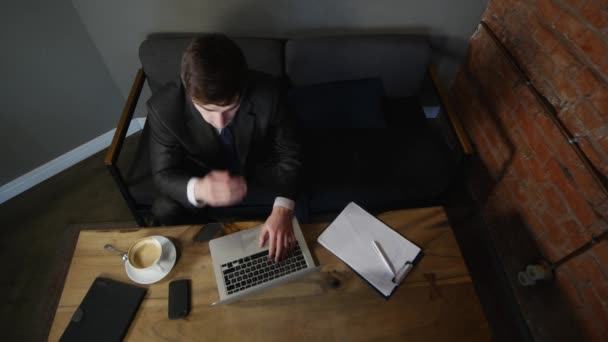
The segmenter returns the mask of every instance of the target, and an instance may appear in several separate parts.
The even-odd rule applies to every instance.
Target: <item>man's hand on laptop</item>
[[[296,240],[293,229],[292,217],[294,213],[290,209],[279,206],[274,206],[271,214],[266,221],[261,231],[259,238],[259,248],[263,247],[268,241],[269,247],[269,258],[273,259],[277,262],[284,258],[291,249],[295,246]]]
[[[203,178],[198,180],[195,186],[194,194],[196,199],[214,207],[221,206],[227,206],[235,204],[241,201],[245,196],[247,192],[247,185],[243,177],[239,176],[232,176],[226,171],[211,171]]]

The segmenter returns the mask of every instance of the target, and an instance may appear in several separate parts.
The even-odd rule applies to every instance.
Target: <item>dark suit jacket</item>
[[[148,101],[148,120],[151,132],[151,167],[155,182],[160,191],[187,207],[192,205],[188,202],[186,191],[187,183],[191,177],[202,177],[212,170],[228,169],[222,150],[218,134],[214,127],[207,123],[196,109],[179,80],[165,86]],[[248,181],[252,178],[266,182],[276,191],[276,195],[295,199],[301,167],[300,146],[296,137],[291,118],[287,113],[281,100],[279,82],[269,75],[252,71],[243,94],[241,104],[231,125],[243,175]]]

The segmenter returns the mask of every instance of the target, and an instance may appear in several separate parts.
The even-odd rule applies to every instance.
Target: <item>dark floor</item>
[[[8,267],[0,283],[2,292],[0,326],[3,341],[43,341],[48,333],[46,326],[53,308],[53,304],[63,279],[57,279],[57,265],[64,252],[65,238],[64,234],[70,225],[112,222],[127,222],[133,220],[120,194],[103,164],[103,152],[93,156],[11,200],[0,205],[0,221],[3,226],[0,250],[0,259],[7,260]],[[472,202],[461,187],[456,187],[446,204],[446,208],[481,301],[497,341],[530,341],[530,336],[502,269]],[[126,149],[133,145],[127,138]]]
[[[43,328],[48,312],[48,301],[51,295],[51,273],[55,271],[55,265],[59,256],[65,229],[71,224],[80,223],[117,222],[132,221],[132,217],[103,164],[103,155],[100,153],[82,162],[20,195],[0,205],[0,221],[2,225],[0,244],[0,260],[6,260],[7,266],[0,282],[0,292],[4,294],[1,300],[0,330],[2,334],[1,341],[44,341],[48,332]]]

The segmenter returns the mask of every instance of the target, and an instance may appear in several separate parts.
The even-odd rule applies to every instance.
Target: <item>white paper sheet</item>
[[[408,262],[413,262],[421,249],[403,237],[353,202],[351,202],[318,238],[318,242],[346,263],[381,292],[384,296],[389,296],[397,284],[392,282],[393,276],[371,244],[375,241],[380,245],[396,273]]]

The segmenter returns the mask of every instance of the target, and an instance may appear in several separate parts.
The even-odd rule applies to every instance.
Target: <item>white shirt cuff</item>
[[[195,190],[194,192],[196,181],[200,178],[193,177],[188,181],[187,186],[187,196],[189,203],[198,208],[202,208],[206,205],[204,201],[197,201],[195,195]]]
[[[295,202],[293,200],[283,197],[276,197],[273,207],[278,206],[283,207],[289,209],[293,211],[295,206]]]

